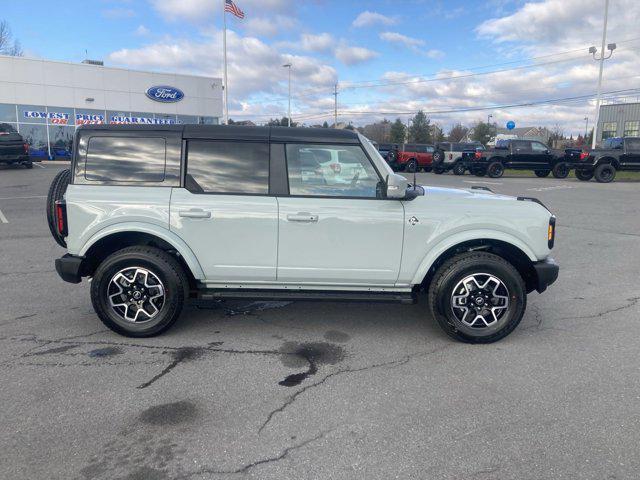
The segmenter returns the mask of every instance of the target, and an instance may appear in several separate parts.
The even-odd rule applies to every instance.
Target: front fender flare
[[[476,229],[456,233],[443,239],[434,246],[430,248],[420,264],[411,282],[412,285],[417,285],[422,282],[429,270],[442,254],[451,248],[470,241],[483,240],[496,240],[510,244],[522,251],[532,262],[539,261],[532,249],[524,242],[515,236],[505,232],[485,229]]]
[[[173,246],[183,259],[191,271],[195,279],[202,280],[205,278],[203,270],[194,253],[184,241],[174,233],[167,229],[154,224],[141,222],[124,222],[105,227],[94,234],[86,241],[79,253],[80,256],[84,256],[91,247],[100,240],[111,235],[119,233],[129,233],[131,232],[144,233],[158,237]]]

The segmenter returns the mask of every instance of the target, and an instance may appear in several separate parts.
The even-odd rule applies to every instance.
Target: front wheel
[[[521,321],[526,308],[526,291],[524,282],[518,271],[509,262],[494,254],[482,252],[470,252],[453,257],[442,265],[436,272],[429,288],[428,299],[431,313],[443,330],[454,339],[468,343],[493,343],[509,335]]]
[[[464,165],[461,161],[457,162],[456,162],[452,170],[454,175],[464,175],[466,169]]]
[[[534,172],[537,177],[542,178],[547,177],[550,173],[550,171],[548,170],[535,170]]]
[[[91,298],[94,309],[101,320],[108,328],[120,334],[131,337],[148,337],[160,334],[172,326],[178,318],[188,295],[188,280],[183,268],[178,261],[167,253],[156,248],[141,246],[135,246],[123,249],[110,255],[98,266],[91,283]]]
[[[499,178],[503,176],[504,171],[504,167],[501,162],[492,162],[488,167],[487,172],[489,177],[492,178]]]
[[[583,181],[588,181],[592,179],[595,173],[586,171],[579,170],[575,170],[575,175],[578,180]]]
[[[563,179],[567,177],[570,171],[568,164],[564,162],[560,162],[555,165],[552,170],[552,173],[554,177],[559,179]]]
[[[602,164],[595,169],[594,176],[597,182],[602,183],[608,183],[613,181],[616,175],[616,169],[613,165],[609,164]]]

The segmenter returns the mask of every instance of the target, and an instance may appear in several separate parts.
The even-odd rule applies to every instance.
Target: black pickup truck
[[[636,171],[640,171],[640,137],[615,137],[604,140],[603,144],[601,148],[597,148],[588,153],[583,152],[578,155],[573,164],[576,176],[579,180],[588,181],[594,178],[601,183],[607,183],[613,181],[618,170]]]
[[[10,124],[0,123],[0,164],[21,164],[28,168],[32,168],[33,165],[29,155],[29,146]]]
[[[569,155],[573,152],[573,148],[563,151],[550,149],[546,144],[532,140],[507,139],[509,140],[498,140],[495,147],[482,152],[478,151],[464,151],[462,158],[466,168],[473,174],[480,176],[487,175],[492,178],[498,178],[502,176],[505,168],[521,170],[533,170],[538,177],[545,177],[552,173],[555,178],[566,178],[570,172],[571,164]]]

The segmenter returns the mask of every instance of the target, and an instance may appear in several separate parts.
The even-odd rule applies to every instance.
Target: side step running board
[[[385,302],[392,303],[413,304],[417,303],[417,298],[414,292],[403,293],[399,292],[341,291],[295,290],[261,290],[239,289],[204,289],[197,292],[197,299],[202,301],[224,299],[280,300],[323,301],[376,302]]]

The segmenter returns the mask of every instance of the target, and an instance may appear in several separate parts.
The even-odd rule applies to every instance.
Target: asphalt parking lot
[[[61,166],[48,164],[29,170],[0,168],[0,479],[210,479],[225,478],[293,479],[636,479],[640,470],[640,334],[640,183],[618,182],[607,184],[530,177],[494,179],[417,174],[422,184],[464,187],[483,184],[497,192],[539,197],[558,217],[558,234],[554,256],[561,266],[559,281],[542,295],[532,294],[523,322],[511,336],[493,345],[471,346],[449,340],[428,316],[424,299],[415,306],[351,303],[227,302],[203,307],[189,306],[174,329],[157,338],[136,340],[120,337],[105,328],[93,313],[86,281],[78,285],[65,284],[53,270],[53,260],[63,254],[48,233],[44,211],[46,188]]]

